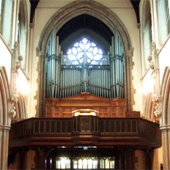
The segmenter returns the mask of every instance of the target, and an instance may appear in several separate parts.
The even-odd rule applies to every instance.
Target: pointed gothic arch
[[[141,14],[141,31],[142,29],[141,36],[143,48],[142,51],[143,55],[142,60],[143,70],[145,70],[149,67],[149,63],[147,59],[149,57],[150,53],[152,38],[152,22],[151,9],[151,5],[149,0],[143,1],[143,4],[141,6],[142,9],[141,10],[143,14],[142,16]]]
[[[160,94],[162,98],[162,114],[160,124],[162,126],[170,125],[170,113],[169,115],[170,111],[170,87],[169,89],[170,85],[170,68],[168,67],[166,67],[164,73],[162,80],[162,82]]]
[[[26,65],[28,58],[27,53],[28,49],[27,51],[28,41],[28,30],[29,26],[28,15],[27,4],[26,0],[22,0],[21,2],[20,0],[19,6],[18,23],[18,41],[20,49],[19,49],[20,54],[22,57],[21,67],[25,70],[26,70],[26,69],[27,63]]]
[[[153,94],[152,93],[148,93],[146,97],[145,105],[144,114],[145,114],[144,117],[150,119],[152,119],[154,116],[154,104],[152,100],[152,96]]]
[[[10,120],[9,113],[9,107],[8,109],[9,103],[8,105],[11,95],[10,88],[8,80],[6,71],[4,67],[1,67],[0,70],[0,106],[1,104],[0,115],[1,119],[0,120],[0,125],[5,126],[10,126],[10,123],[9,118]]]
[[[169,145],[170,141],[170,68],[166,66],[162,80],[162,82],[160,94],[162,99],[160,104],[161,106],[161,111],[162,111],[160,119],[160,127],[162,134],[162,139],[163,157],[163,163],[164,169],[169,169],[170,167],[169,159],[170,157],[169,149],[170,149]]]
[[[16,108],[16,114],[15,118],[20,119],[26,119],[27,117],[26,112],[26,108],[25,99],[23,95],[21,94],[19,94],[18,99],[18,100]]]
[[[66,23],[73,18],[82,14],[88,14],[98,19],[108,26],[112,32],[113,32],[116,27],[122,39],[124,50],[125,52],[130,50],[130,49],[132,46],[131,42],[130,37],[126,29],[126,28],[122,22],[117,16],[114,12],[102,5],[97,2],[93,1],[81,0],[83,1],[77,1],[69,4],[63,8],[61,9],[53,15],[46,25],[41,35],[39,42],[38,49],[41,51],[45,51],[48,41],[50,35],[54,27],[56,27],[56,31],[57,31]]]
[[[11,100],[11,95],[10,88],[5,67],[0,67],[0,137],[0,151],[1,149],[0,156],[0,169],[7,169],[7,163],[8,149],[9,133],[11,121],[11,117],[13,112],[12,113]]]
[[[39,52],[38,55],[40,56],[39,69],[40,67],[39,74],[39,86],[38,97],[39,95],[37,107],[38,108],[37,113],[37,115],[42,116],[44,116],[45,107],[45,81],[46,75],[45,71],[46,65],[45,67],[46,61],[46,51],[49,38],[55,26],[55,32],[59,31],[62,26],[75,17],[83,14],[87,14],[92,16],[98,19],[108,26],[109,29],[113,32],[114,32],[115,28],[117,29],[119,34],[121,38],[124,51],[125,65],[125,97],[127,102],[126,106],[127,106],[126,110],[128,111],[132,111],[133,110],[134,98],[133,94],[134,92],[132,82],[132,75],[133,61],[132,63],[133,50],[130,37],[126,29],[126,28],[120,19],[114,13],[114,12],[102,5],[97,2],[93,1],[81,0],[83,1],[78,1],[71,3],[63,8],[61,9],[53,15],[46,25],[41,35],[38,46],[37,48]]]

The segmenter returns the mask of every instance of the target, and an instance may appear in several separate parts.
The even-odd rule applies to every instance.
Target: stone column
[[[17,98],[14,97],[16,96],[12,96],[10,92],[10,89],[8,84],[8,80],[2,79],[4,80],[0,80],[0,86],[1,84],[0,93],[1,94],[3,95],[0,95],[0,169],[5,170],[7,169],[8,152],[9,144],[8,146],[9,138],[9,133],[11,122],[11,118],[15,116],[16,112],[15,111]],[[0,69],[0,73],[1,77],[8,77],[4,75],[3,74],[3,69]]]
[[[134,91],[132,83],[132,77],[133,79],[132,75],[133,61],[132,62],[133,52],[133,48],[130,49],[130,50],[124,53],[125,67],[125,98],[127,103],[126,104],[126,109],[128,112],[132,111],[133,107],[134,101],[133,93]]]
[[[39,97],[37,103],[38,103],[37,106],[38,110],[37,108],[37,112],[36,116],[43,117],[45,117],[45,104],[46,88],[46,71],[45,67],[46,69],[47,58],[47,54],[44,52],[40,51],[39,54],[39,65],[38,69],[39,67],[38,74],[38,92],[37,92]]]
[[[163,152],[162,150],[163,156],[163,169],[167,170],[170,169],[170,144],[169,146],[170,140],[170,125],[166,125],[168,126],[161,127],[162,137],[162,146]]]
[[[0,125],[0,169],[5,170],[7,170],[8,156],[8,149],[9,145],[8,147],[9,137],[9,133],[10,127],[8,126]]]

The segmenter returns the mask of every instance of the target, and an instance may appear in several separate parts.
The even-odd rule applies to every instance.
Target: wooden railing
[[[116,137],[123,140],[127,139],[133,142],[134,139],[139,139],[154,147],[158,147],[161,146],[161,137],[159,127],[159,125],[155,123],[139,118],[100,118],[93,116],[78,116],[71,118],[33,118],[22,121],[12,124],[10,135],[11,142],[23,139],[25,140],[28,138],[38,138],[49,139],[51,137],[56,139],[60,138],[62,142],[62,137],[65,137],[69,139],[69,145],[74,142],[73,138],[81,136],[85,137],[90,135],[91,137],[95,136],[99,139],[96,141],[102,141],[102,139],[106,141],[114,141]],[[85,139],[88,141],[88,137]]]
[[[32,136],[32,137],[37,136],[71,136],[72,132],[72,119],[67,118],[63,119],[62,118],[58,119],[50,118],[32,118],[16,123],[12,124],[11,132],[10,133],[10,137],[11,139],[15,139],[27,137]]]
[[[100,134],[103,136],[111,135],[112,136],[133,136],[137,136],[144,137],[152,139],[160,140],[160,136],[159,125],[155,123],[139,118],[118,118],[114,119],[104,118],[102,119],[100,119]]]

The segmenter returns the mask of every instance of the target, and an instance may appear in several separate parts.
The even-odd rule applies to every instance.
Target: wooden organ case
[[[45,112],[45,117],[51,117],[58,118],[67,117],[69,118],[74,116],[73,113],[74,110],[83,109],[93,109],[98,111],[97,117],[108,117],[112,118],[121,117],[140,117],[140,113],[138,112],[126,112],[126,108],[125,103],[126,105],[125,99],[118,99],[120,98],[110,99],[101,97],[93,95],[87,92],[86,93],[82,93],[78,95],[70,97],[63,98],[59,99],[55,98],[50,98],[46,99]]]

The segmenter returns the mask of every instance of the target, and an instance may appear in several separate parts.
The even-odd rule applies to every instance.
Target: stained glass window
[[[73,159],[73,169],[97,169],[98,165],[98,159],[95,157],[84,157],[80,158],[77,158]]]
[[[102,60],[104,59],[103,50],[97,46],[94,42],[92,42],[86,38],[84,38],[78,42],[75,43],[72,47],[73,48],[68,49],[66,56],[66,58],[70,60],[71,64],[77,65],[80,64],[87,64],[85,63],[94,64],[101,64]]]
[[[60,157],[56,158],[56,169],[70,169],[70,162],[71,162],[69,158],[65,157]]]
[[[100,168],[103,169],[115,169],[115,158],[113,157],[108,157],[104,158],[101,158],[100,161]]]
[[[58,169],[70,169],[71,167],[71,163],[72,161],[73,169],[115,169],[115,158],[113,157],[105,157],[101,158],[95,157],[76,157],[71,160],[70,158],[66,157],[56,157],[55,164],[55,168]]]

